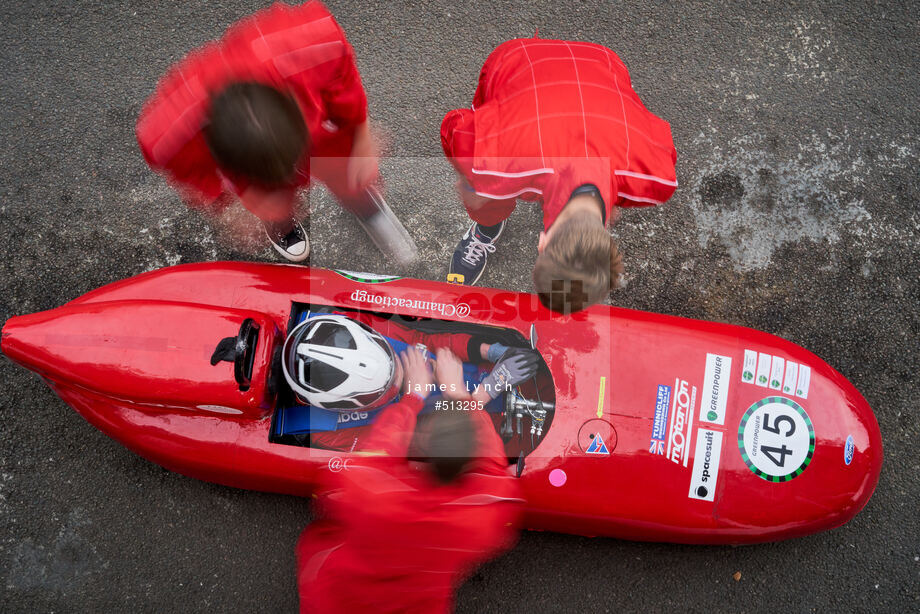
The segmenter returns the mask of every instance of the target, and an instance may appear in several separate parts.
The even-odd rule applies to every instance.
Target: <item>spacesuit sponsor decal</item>
[[[773,396],[754,403],[744,414],[738,427],[738,444],[742,458],[749,469],[760,478],[775,483],[785,482],[795,478],[807,468],[814,454],[816,438],[813,424],[805,410],[796,402],[785,397]]]
[[[701,428],[697,432],[695,450],[688,497],[694,499],[713,501],[715,493],[720,463],[723,434],[718,431]]]

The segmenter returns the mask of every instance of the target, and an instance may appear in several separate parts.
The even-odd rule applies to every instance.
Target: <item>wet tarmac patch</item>
[[[736,137],[723,147],[713,144],[710,159],[704,163],[690,183],[691,196],[688,205],[696,217],[698,243],[705,248],[712,240],[721,243],[738,271],[748,271],[766,267],[771,263],[775,251],[787,244],[807,240],[819,242],[838,243],[843,226],[868,224],[872,217],[859,196],[859,186],[863,183],[867,165],[860,156],[853,156],[844,138],[812,136],[798,144],[794,155],[782,154],[761,136]],[[712,141],[701,134],[697,142]]]
[[[22,540],[13,548],[8,562],[9,572],[6,585],[9,590],[23,591],[40,590],[67,593],[80,585],[99,568],[101,563],[95,547],[80,533],[80,529],[88,525],[83,512],[75,509],[70,515],[51,544],[36,543],[31,539]]]

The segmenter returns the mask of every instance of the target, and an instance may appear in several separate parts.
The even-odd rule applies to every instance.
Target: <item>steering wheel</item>
[[[249,391],[256,347],[260,328],[254,319],[248,318],[243,321],[236,337],[228,337],[221,340],[211,357],[210,361],[212,366],[222,361],[234,362],[234,377],[241,392]]]

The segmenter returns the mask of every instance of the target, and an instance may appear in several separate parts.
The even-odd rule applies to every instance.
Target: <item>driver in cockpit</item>
[[[437,391],[446,399],[471,401],[481,407],[536,374],[539,360],[537,351],[488,342],[484,337],[462,333],[427,334],[371,313],[361,312],[348,314],[319,314],[307,318],[292,330],[284,343],[283,374],[300,402],[318,410],[341,412],[344,416],[358,414],[359,420],[338,420],[332,430],[313,430],[310,445],[333,449],[360,450],[360,442],[378,410],[399,401],[403,391],[416,392],[424,398],[433,390],[414,390],[412,382],[405,382],[399,354],[412,347],[417,348],[429,361],[448,352],[464,363],[492,362],[495,366],[479,381],[464,380],[459,369],[438,369]]]

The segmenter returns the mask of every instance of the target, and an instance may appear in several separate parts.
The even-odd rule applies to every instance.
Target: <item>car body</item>
[[[507,440],[510,473],[519,477],[526,500],[526,528],[639,540],[708,544],[753,543],[801,536],[843,525],[868,503],[878,481],[883,455],[879,428],[871,408],[849,381],[813,353],[776,336],[742,327],[598,305],[565,317],[544,309],[534,295],[394,277],[284,265],[220,262],[172,266],[105,286],[53,310],[10,318],[2,329],[2,350],[8,357],[41,375],[58,395],[97,428],[149,460],[188,476],[241,488],[302,495],[312,493],[321,472],[347,470],[350,452],[284,443],[272,435],[286,391],[277,358],[295,311],[315,304],[342,310],[364,310],[457,330],[494,330],[532,344],[544,358],[539,380],[513,395],[524,405],[536,398],[551,410],[542,414],[518,409],[493,417]],[[210,362],[219,340],[236,336],[247,346],[237,362]]]

